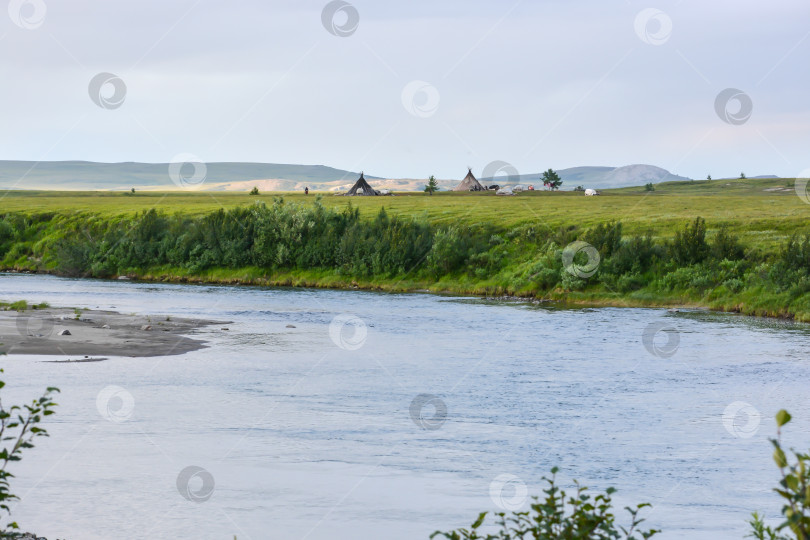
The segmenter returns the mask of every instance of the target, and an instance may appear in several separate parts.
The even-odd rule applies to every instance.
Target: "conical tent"
[[[352,196],[370,196],[379,195],[380,193],[372,188],[365,179],[362,172],[361,173],[360,177],[357,181],[352,187],[345,195]]]
[[[452,191],[483,191],[487,189],[480,184],[469,168],[467,174],[460,184],[455,187]]]

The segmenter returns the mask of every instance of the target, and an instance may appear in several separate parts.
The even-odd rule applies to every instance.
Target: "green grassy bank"
[[[607,221],[622,221],[625,234],[651,234],[657,238],[671,238],[678,226],[698,216],[703,216],[712,227],[727,224],[746,245],[769,251],[796,232],[809,229],[810,206],[795,194],[793,179],[745,179],[661,183],[651,193],[642,187],[602,190],[601,197],[586,197],[576,192],[525,192],[513,197],[495,196],[493,192],[470,193],[438,192],[431,196],[417,192],[398,193],[392,197],[343,197],[324,193],[322,203],[325,208],[341,212],[351,203],[363,219],[373,219],[383,206],[389,214],[441,225],[474,224],[510,227],[533,223],[555,228],[572,225],[585,229]],[[206,192],[200,191],[138,192],[133,195],[123,192],[0,191],[0,213],[85,215],[89,214],[106,218],[131,217],[150,208],[169,215],[178,213],[192,217],[199,217],[221,209],[229,210],[261,201],[271,206],[275,197],[282,194],[287,203],[311,205],[316,195],[299,193],[268,193],[252,196],[244,192]]]
[[[653,193],[637,188],[609,191],[595,198],[573,193],[534,193],[502,198],[489,194],[416,194],[369,198],[226,195],[201,193],[156,194],[15,192],[3,195],[0,213],[0,270],[46,272],[69,276],[110,277],[125,275],[149,280],[349,288],[395,291],[424,291],[495,296],[512,295],[587,305],[642,306],[693,306],[810,321],[810,242],[807,237],[810,206],[794,193],[792,181],[781,179],[660,184]]]
[[[220,268],[196,273],[176,268],[161,267],[130,273],[131,277],[148,281],[203,284],[209,283],[265,286],[352,289],[385,292],[416,292],[494,297],[513,297],[558,303],[565,306],[612,307],[683,307],[702,308],[760,316],[793,319],[810,323],[810,297],[793,294],[788,291],[776,292],[763,287],[734,292],[719,287],[707,295],[696,288],[692,290],[663,290],[652,286],[630,291],[620,292],[596,283],[584,290],[573,290],[560,287],[549,290],[539,290],[533,287],[518,288],[506,283],[496,283],[491,280],[479,281],[464,275],[449,276],[436,280],[407,276],[364,278],[353,278],[336,271],[321,271],[305,270],[269,271],[254,267],[235,269]]]

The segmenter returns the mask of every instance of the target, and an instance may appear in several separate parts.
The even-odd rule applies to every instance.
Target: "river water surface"
[[[104,362],[61,364],[41,362],[52,358],[12,355],[3,357],[5,405],[33,398],[49,385],[61,388],[57,413],[48,419],[50,435],[14,465],[13,491],[23,499],[12,507],[14,520],[40,535],[71,540],[124,538],[255,539],[420,539],[437,530],[468,526],[480,511],[527,507],[522,493],[539,494],[551,466],[560,466],[559,480],[569,486],[575,478],[597,491],[614,485],[619,506],[650,501],[647,524],[665,530],[660,538],[743,538],[751,511],[778,519],[780,502],[771,491],[778,477],[768,439],[775,434],[774,413],[784,407],[795,416],[784,435],[789,446],[810,446],[810,409],[808,402],[810,328],[801,325],[722,314],[644,309],[556,309],[523,304],[415,294],[398,295],[348,291],[156,284],[68,279],[30,275],[0,275],[0,298],[155,315],[206,318],[232,322],[200,329],[195,336],[208,341],[210,348],[178,356],[147,358],[112,357]]]

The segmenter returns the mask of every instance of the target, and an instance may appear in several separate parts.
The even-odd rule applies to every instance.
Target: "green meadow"
[[[432,196],[415,192],[404,192],[382,197],[345,197],[323,193],[323,205],[340,211],[350,203],[358,208],[362,217],[372,218],[384,207],[390,214],[421,219],[434,223],[447,225],[456,223],[491,224],[507,227],[531,223],[542,223],[554,227],[573,225],[587,228],[602,222],[618,220],[622,222],[626,233],[635,234],[650,231],[657,237],[671,237],[678,225],[697,216],[703,216],[711,227],[729,225],[744,241],[768,251],[793,233],[809,230],[810,206],[797,196],[791,179],[746,179],[664,183],[656,185],[654,192],[646,192],[643,187],[603,190],[599,197],[586,197],[580,192],[526,192],[513,196],[496,196],[493,192],[473,193],[437,192]],[[229,209],[262,201],[272,205],[273,198],[279,196],[292,203],[311,204],[316,197],[314,192],[307,196],[299,192],[269,193],[252,196],[242,192],[138,192],[133,195],[117,192],[0,191],[0,212],[41,213],[49,212],[94,214],[101,216],[130,215],[153,208],[164,213],[198,216],[220,209]]]
[[[405,193],[376,197],[343,197],[332,194],[204,192],[62,192],[0,191],[0,269],[103,278],[125,275],[151,280],[329,287],[351,287],[395,291],[421,290],[465,294],[524,296],[587,305],[699,306],[751,314],[810,320],[810,205],[797,195],[791,179],[751,179],[662,183],[650,191],[643,187],[603,190],[599,197],[587,197],[579,192],[526,192],[507,197],[491,193]],[[599,252],[599,268],[591,275],[572,273],[564,254],[574,242],[585,242]],[[575,254],[574,265],[587,265],[584,252]]]

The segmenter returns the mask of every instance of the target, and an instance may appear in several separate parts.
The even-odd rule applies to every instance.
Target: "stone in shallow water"
[[[66,329],[62,330],[57,333],[61,336],[72,335],[70,331]]]
[[[152,326],[150,325],[143,325],[142,327],[141,325],[141,330],[144,331],[148,331],[152,329]]]

